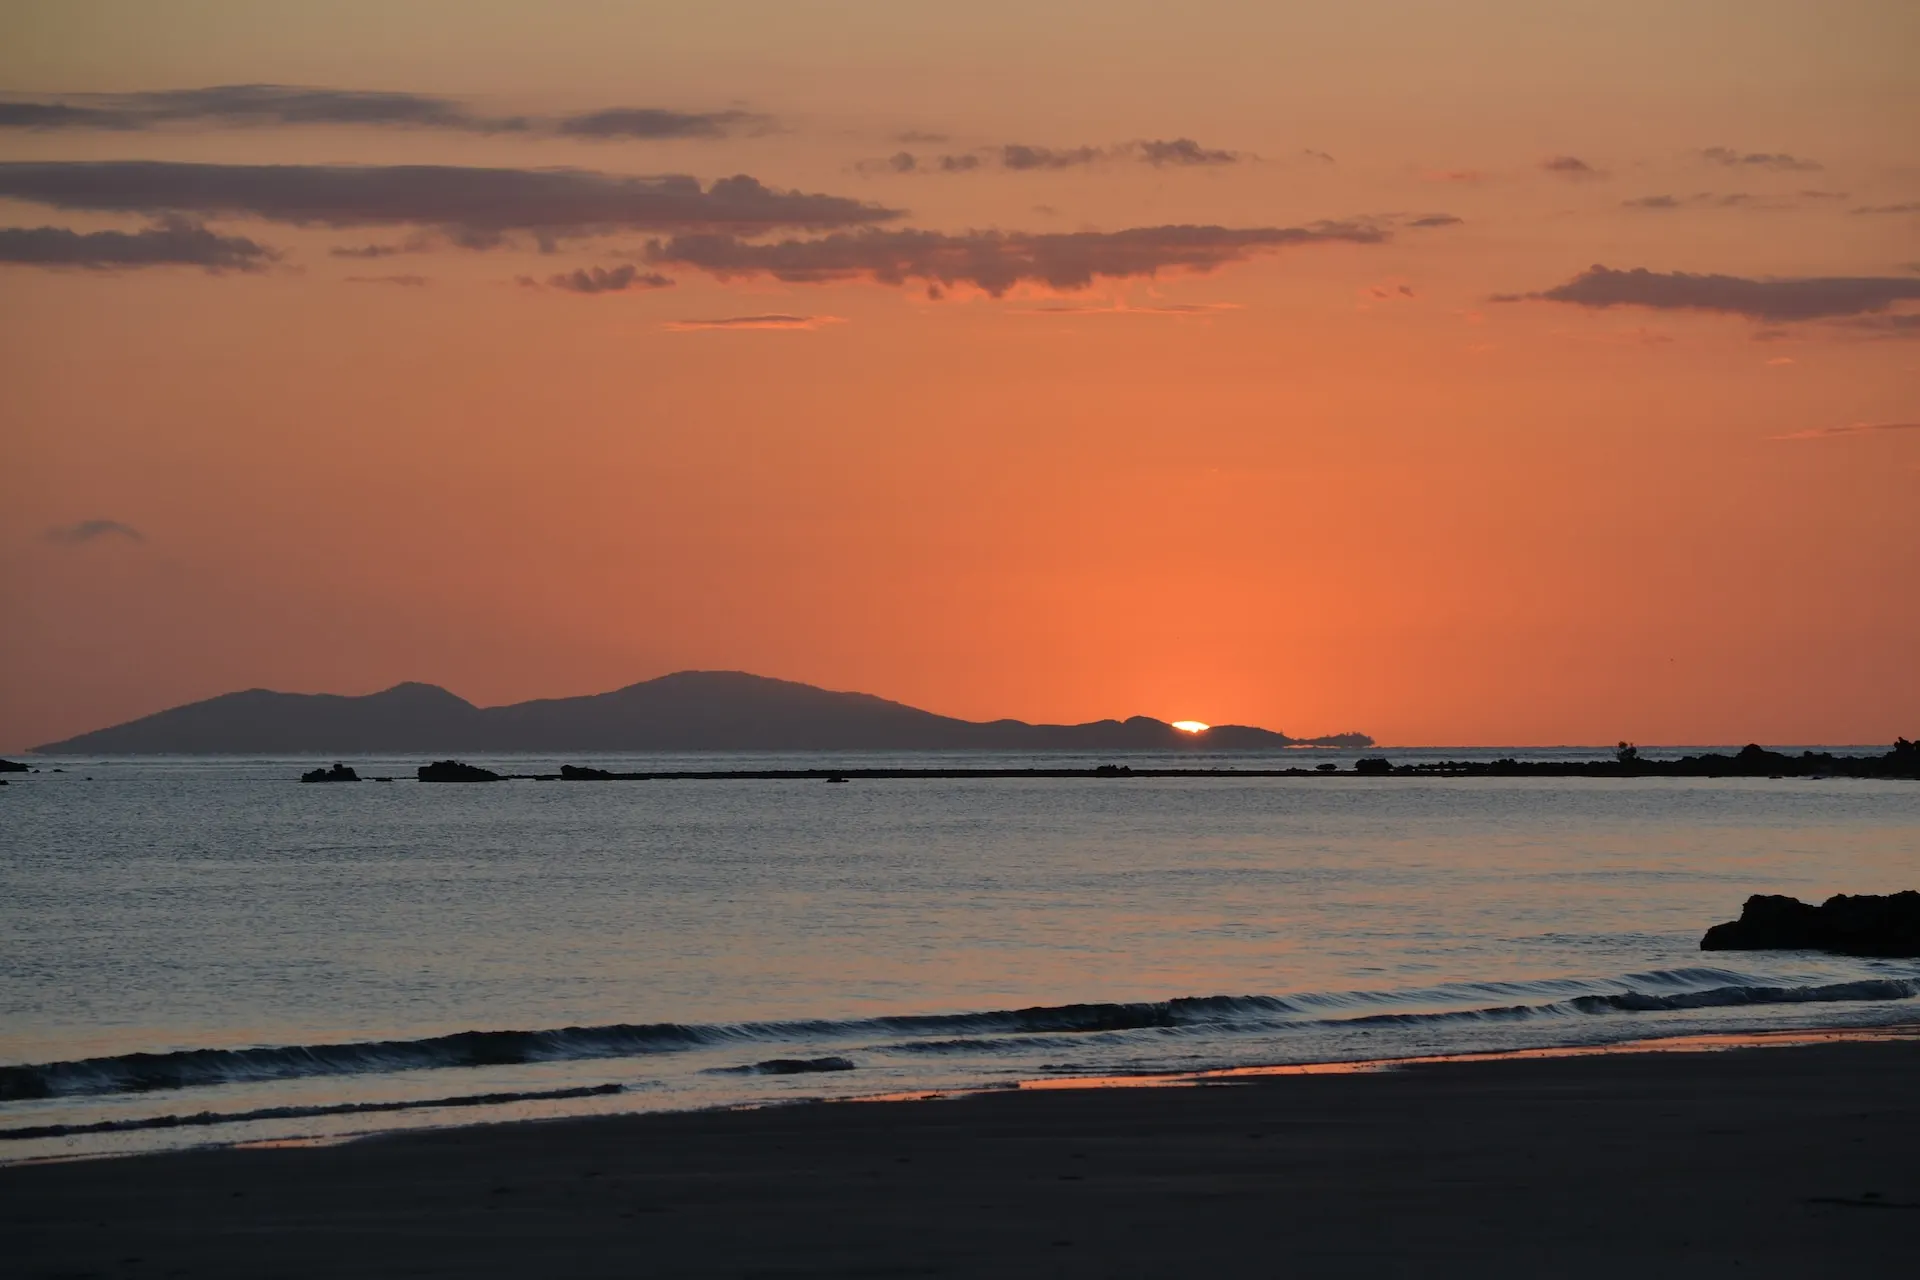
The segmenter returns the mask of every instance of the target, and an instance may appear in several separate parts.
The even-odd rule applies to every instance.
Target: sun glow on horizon
[[[1173,728],[1189,733],[1195,734],[1206,731],[1210,727],[1207,723],[1194,720],[1179,720],[1171,723]]]

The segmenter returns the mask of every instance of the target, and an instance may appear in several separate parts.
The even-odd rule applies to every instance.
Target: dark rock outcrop
[[[1740,919],[1710,927],[1700,944],[1702,951],[1808,949],[1871,957],[1920,957],[1920,891],[1910,890],[1889,895],[1837,895],[1816,906],[1785,895],[1754,895],[1746,901]]]
[[[361,780],[354,769],[342,763],[337,762],[330,768],[319,768],[303,773],[300,780],[304,783],[357,782]]]
[[[0,773],[26,773],[31,770],[28,765],[8,760],[0,759]]]
[[[1393,766],[1389,759],[1382,757],[1369,757],[1358,760],[1354,767],[1357,773],[1368,775],[1385,775],[1393,773]]]
[[[492,771],[455,760],[444,760],[421,766],[416,773],[420,782],[490,782],[502,780],[502,775]]]

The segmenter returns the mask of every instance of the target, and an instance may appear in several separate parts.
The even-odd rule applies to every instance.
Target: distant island
[[[1088,751],[1239,751],[1307,747],[1364,748],[1374,744],[1368,734],[1348,733],[1302,739],[1252,726],[1218,725],[1191,732],[1145,716],[1068,725],[1033,724],[1013,719],[977,722],[943,716],[867,694],[841,692],[738,672],[683,671],[602,694],[481,708],[435,685],[408,682],[365,696],[284,693],[258,689],[226,694],[32,749],[38,754],[307,754],[325,756],[434,753],[509,754],[572,752],[967,750]]]

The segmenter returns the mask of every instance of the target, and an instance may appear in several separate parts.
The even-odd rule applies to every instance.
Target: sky
[[[1317,734],[1360,729],[1389,744],[1884,743],[1920,728],[1920,8],[1904,0],[1515,2],[778,2],[14,0],[0,8],[0,750],[26,747],[241,687],[353,693],[427,680],[482,705],[602,691],[681,669],[736,669],[882,695],[954,716],[1061,722],[1140,714]]]

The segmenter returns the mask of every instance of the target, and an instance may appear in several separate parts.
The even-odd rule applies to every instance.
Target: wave
[[[0,1141],[52,1138],[86,1134],[239,1123],[265,1120],[391,1112],[421,1109],[492,1106],[522,1102],[563,1100],[625,1093],[625,1085],[610,1084],[537,1091],[489,1093],[422,1100],[281,1106],[237,1112],[203,1112],[73,1124],[60,1124],[0,1128]]]
[[[1141,1032],[1174,1035],[1271,1032],[1311,1026],[1499,1021],[1578,1015],[1656,1012],[1749,1005],[1898,1000],[1920,995],[1920,976],[1877,978],[1813,985],[1779,985],[1727,970],[1699,968],[1651,972],[1614,980],[1552,979],[1528,983],[1455,984],[1418,991],[1188,997],[1156,1002],[1084,1003],[962,1013],[703,1025],[674,1023],[628,1024],[543,1030],[475,1030],[419,1039],[128,1054],[50,1063],[0,1066],[0,1101],[168,1089],[322,1076],[640,1057],[736,1043],[818,1044],[823,1041],[893,1037],[894,1043],[865,1046],[880,1053],[957,1053],[1057,1047],[1063,1039]],[[767,1074],[850,1069],[845,1058],[769,1058],[739,1070]],[[1473,1000],[1517,997],[1517,1002],[1474,1006]]]

